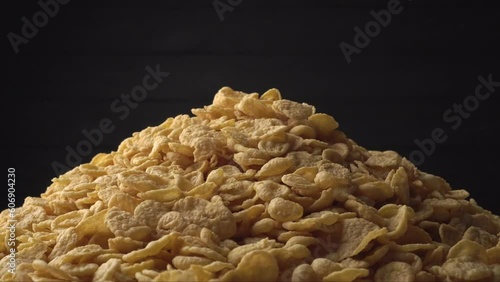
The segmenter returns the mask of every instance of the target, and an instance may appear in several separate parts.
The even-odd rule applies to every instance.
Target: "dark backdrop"
[[[330,1],[217,1],[233,7],[220,18],[211,1],[177,1],[122,3],[111,4],[74,0],[59,7],[59,11],[25,44],[20,44],[17,55],[8,40],[9,32],[22,35],[22,17],[32,18],[41,7],[34,0],[3,3],[2,20],[4,66],[3,103],[4,169],[16,168],[17,204],[21,205],[25,195],[40,195],[56,175],[52,167],[53,162],[65,163],[66,146],[73,148],[85,138],[81,131],[96,129],[103,118],[109,118],[115,127],[82,161],[87,162],[95,153],[115,150],[120,141],[147,126],[159,124],[168,117],[190,112],[191,108],[209,104],[215,92],[224,85],[242,91],[262,93],[272,86],[280,89],[285,98],[315,104],[318,111],[333,115],[347,134],[366,148],[382,150],[393,149],[408,157],[417,147],[414,140],[430,138],[433,129],[442,128],[447,137],[419,167],[423,170],[444,177],[455,189],[466,188],[481,205],[499,214],[498,141],[493,134],[499,130],[500,86],[460,123],[443,120],[444,112],[474,95],[479,75],[500,82],[499,52],[500,48],[499,9],[479,3],[473,7],[451,3],[426,5],[417,1],[401,0],[401,13],[392,15],[391,22],[348,62],[339,46],[343,42],[354,46],[355,26],[362,28],[374,18],[369,12],[384,9],[389,1],[379,1],[384,5],[360,4],[343,1],[327,5]],[[121,121],[111,107],[112,102],[142,83],[148,65],[153,68],[157,65],[170,75]]]

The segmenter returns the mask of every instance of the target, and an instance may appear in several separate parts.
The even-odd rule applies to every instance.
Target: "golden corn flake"
[[[263,181],[255,182],[253,187],[256,192],[256,195],[262,200],[268,202],[275,198],[287,198],[291,192],[290,188],[284,185],[268,180]]]
[[[466,239],[462,239],[451,248],[450,249],[447,256],[447,259],[460,258],[469,258],[475,261],[482,262],[487,262],[487,256],[485,248],[479,244],[473,241]]]
[[[128,237],[134,240],[142,240],[146,238],[151,232],[151,228],[145,225],[141,225],[139,221],[130,213],[120,210],[116,208],[112,208],[112,209],[108,211],[106,218],[106,224],[110,231],[117,236],[121,236]]]
[[[399,206],[397,213],[397,214],[390,218],[387,225],[388,231],[387,236],[391,239],[397,239],[403,235],[406,232],[408,224],[408,221],[412,213],[408,207],[404,205],[400,207]]]
[[[463,235],[460,231],[460,230],[450,225],[446,224],[441,224],[439,228],[439,235],[441,239],[442,242],[448,245],[452,246],[456,244],[462,237]]]
[[[341,281],[350,282],[355,280],[359,278],[365,277],[369,275],[369,271],[368,269],[358,268],[346,268],[341,270],[332,272],[325,277],[324,276],[323,281],[328,282],[332,282]]]
[[[128,253],[132,251],[136,250],[140,248],[144,245],[141,241],[134,240],[128,237],[123,237],[119,236],[119,237],[110,238],[108,241],[109,248],[116,251],[120,253]]]
[[[343,187],[349,184],[350,172],[347,168],[339,164],[333,163],[326,163],[319,166],[319,170],[314,180],[315,184],[320,188],[324,189],[332,187],[334,188]]]
[[[246,93],[223,86],[215,95],[212,104],[191,111],[195,116],[184,115],[168,118],[161,124],[148,127],[126,139],[113,152],[97,154],[89,163],[80,165],[55,179],[40,197],[28,197],[16,211],[15,233],[10,232],[10,210],[0,212],[0,281],[365,281],[500,281],[500,218],[484,209],[464,190],[453,190],[449,183],[440,177],[421,171],[407,159],[392,150],[378,151],[365,149],[340,130],[338,122],[328,114],[315,112],[315,107],[306,103],[283,99],[279,90],[273,88],[262,94]],[[15,234],[15,267],[11,255],[11,238]]]
[[[341,220],[341,225],[342,231],[339,243],[339,247],[332,253],[327,256],[334,261],[340,261],[346,258],[351,257],[361,252],[368,244],[372,240],[387,233],[387,229],[381,229],[375,224],[364,219],[357,218]]]
[[[95,273],[93,279],[93,281],[106,281],[113,280],[113,275],[114,277],[115,272],[119,271],[120,267],[121,261],[120,259],[111,259],[106,262],[100,265],[96,272]]]
[[[277,113],[280,113],[291,119],[297,120],[301,120],[306,119],[314,113],[315,109],[314,107],[304,103],[301,104],[296,102],[284,99],[280,99],[282,100],[277,100],[273,102],[272,107]]]
[[[148,226],[155,229],[160,219],[166,212],[171,211],[172,207],[173,207],[173,203],[166,203],[153,200],[145,200],[135,207],[135,208],[132,212],[137,220],[143,225]]]
[[[272,118],[278,115],[267,105],[263,101],[259,100],[252,96],[248,95],[243,98],[235,107],[236,109],[240,111],[244,114],[248,116],[257,118],[261,117]]]
[[[190,256],[178,255],[172,259],[172,264],[175,268],[184,270],[188,269],[191,265],[203,265],[201,266],[207,265],[213,262],[213,260],[208,258],[201,257],[195,256]]]
[[[189,196],[176,202],[173,208],[173,212],[177,212],[181,215],[187,226],[191,225],[195,225],[199,227],[206,227],[218,234],[221,239],[226,239],[230,237],[234,234],[236,227],[232,213],[223,205],[222,201],[218,200],[212,202],[205,200]],[[173,231],[183,231],[178,228],[174,228]]]
[[[297,221],[293,222],[285,222],[281,225],[286,229],[292,231],[314,231],[321,230],[326,231],[333,230],[333,224],[337,222],[340,218],[339,214],[327,211],[323,211],[321,212],[313,213]]]
[[[316,134],[315,130],[311,127],[310,126],[299,124],[301,125],[294,126],[294,127],[290,129],[290,133],[301,137],[305,139],[315,140]]]
[[[473,241],[481,245],[486,248],[490,248],[496,246],[499,241],[498,237],[492,234],[477,227],[473,226],[470,226],[463,235],[463,239],[465,239]]]
[[[409,188],[408,177],[404,168],[402,167],[401,167],[397,169],[392,178],[390,184],[394,191],[394,194],[398,197],[401,204],[409,204]]]
[[[71,249],[75,248],[78,241],[79,241],[80,237],[76,232],[75,234],[75,227],[71,227],[59,233],[59,234],[56,240],[57,243],[56,243],[48,257],[50,261],[51,260],[70,251]]]
[[[272,157],[280,157],[285,155],[291,148],[291,147],[290,143],[286,142],[286,140],[280,141],[278,138],[278,140],[273,136],[269,136],[259,141],[258,145],[257,145],[259,150]],[[264,159],[262,164],[266,163]]]
[[[173,233],[164,236],[156,241],[149,242],[145,248],[133,251],[123,256],[123,260],[126,262],[132,263],[140,260],[147,257],[156,255],[161,252],[161,250],[165,248],[167,249],[176,247],[178,243],[178,233]]]
[[[446,261],[443,265],[443,269],[451,278],[469,281],[474,281],[482,279],[485,281],[492,278],[493,274],[492,270],[486,264],[479,262],[473,261],[469,261],[465,259],[453,258]]]
[[[119,193],[114,193],[110,198],[108,203],[108,207],[116,207],[124,211],[126,211],[132,214],[136,206],[140,203],[141,203],[141,200],[135,197],[133,197],[126,193],[121,192],[123,193],[117,192]]]
[[[146,276],[144,281],[158,281],[158,282],[165,281],[198,281],[196,274],[188,270],[166,270],[161,273],[157,274],[153,280],[150,277]]]
[[[401,245],[408,244],[418,244],[431,243],[432,241],[432,237],[424,230],[416,226],[410,225],[408,225],[405,233],[400,237],[396,240],[396,243]]]
[[[426,271],[419,271],[415,276],[415,282],[434,282],[436,281],[436,277],[432,274]]]
[[[377,270],[374,276],[374,280],[377,282],[386,282],[390,281],[399,282],[399,281],[404,282],[409,282],[414,281],[415,277],[415,272],[411,265],[403,262],[393,261],[395,262],[390,262],[384,265]]]
[[[261,95],[260,99],[264,100],[268,100],[272,101],[281,100],[281,95],[279,90],[275,88],[272,88],[270,89]]]
[[[251,230],[252,235],[254,236],[265,233],[269,232],[277,228],[278,224],[278,222],[272,219],[268,218],[263,218],[255,223],[252,227]]]
[[[371,252],[370,254],[363,258],[364,261],[370,265],[372,265],[376,263],[384,257],[389,251],[389,247],[388,245],[384,245],[380,247],[379,247]]]
[[[302,264],[298,266],[293,270],[291,281],[301,282],[314,281],[319,281],[320,279],[318,275],[314,270],[309,264]]]
[[[282,174],[290,168],[293,164],[293,160],[289,158],[278,157],[270,160],[265,164],[262,166],[260,170],[256,173],[255,177],[258,178],[262,178],[272,176],[280,175]]]

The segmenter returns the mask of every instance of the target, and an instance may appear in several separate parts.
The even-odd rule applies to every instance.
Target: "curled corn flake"
[[[359,186],[359,191],[362,195],[370,198],[378,202],[382,202],[390,198],[394,195],[394,191],[391,186],[387,183],[383,181],[377,181],[373,182],[365,183]]]
[[[267,180],[263,180],[265,181],[256,182],[253,187],[256,192],[257,196],[261,199],[265,201],[270,202],[272,199],[280,197],[281,198],[287,198],[291,191],[287,186],[279,184],[273,181]]]
[[[385,228],[380,228],[375,224],[366,220],[358,218],[353,218],[351,219],[346,219],[341,221],[341,225],[342,231],[337,250],[333,253],[329,254],[328,258],[336,261],[340,261],[348,257],[354,256],[363,251],[370,241],[387,233]]]
[[[332,225],[336,222],[341,218],[339,214],[331,212],[325,211],[321,211],[323,212],[313,213],[295,222],[285,222],[282,224],[285,229],[293,231],[313,231],[320,230],[327,231],[332,229]]]
[[[210,202],[206,200],[189,196],[176,202],[172,210],[177,213],[181,218],[180,220],[184,221],[186,226],[191,224],[201,227],[199,228],[205,227],[211,229],[214,233],[218,234],[221,239],[226,239],[232,236],[236,230],[236,225],[232,213],[225,207],[221,201]],[[172,226],[174,231],[182,231],[183,224],[182,226]],[[163,218],[158,222],[168,223],[168,220]],[[168,212],[164,217],[170,214]]]
[[[34,275],[38,276],[41,275],[45,277],[46,280],[55,280],[57,279],[69,281],[67,280],[77,280],[76,276],[71,275],[56,267],[47,264],[45,261],[41,260],[34,260],[32,263],[33,268],[35,271]]]
[[[401,158],[397,152],[391,151],[377,152],[379,151],[372,151],[370,152],[370,156],[365,162],[365,164],[369,166],[380,167],[394,167],[399,165],[401,161]]]
[[[461,239],[463,235],[461,231],[458,229],[454,227],[447,224],[441,224],[439,228],[439,235],[441,239],[442,242],[448,245],[452,246],[456,244]]]
[[[93,281],[107,281],[112,280],[115,273],[115,272],[119,271],[120,267],[121,260],[119,259],[111,259],[106,262],[100,265],[93,277]]]
[[[409,189],[408,178],[404,168],[400,167],[395,173],[390,183],[391,187],[394,189],[394,193],[399,199],[402,204],[409,204]]]
[[[279,267],[275,258],[271,255],[264,251],[257,250],[246,254],[236,268],[232,273],[232,277],[231,281],[274,281],[278,278],[279,272]],[[257,269],[265,269],[265,271],[254,271]]]
[[[109,208],[116,207],[127,212],[132,213],[137,205],[141,202],[138,198],[130,196],[129,194],[123,193],[114,193],[109,200],[108,205]]]
[[[265,100],[269,100],[273,101],[282,99],[281,98],[281,95],[279,90],[275,88],[271,88],[261,95],[260,99]]]
[[[413,268],[409,264],[402,262],[394,261],[396,262],[390,262],[379,268],[376,272],[374,278],[376,282],[397,281],[409,282],[414,281],[415,275]]]
[[[258,149],[270,156],[273,157],[280,157],[285,155],[291,147],[290,143],[284,142],[280,142],[275,140],[274,141],[272,137],[267,137],[269,138],[262,139],[258,144]]]
[[[313,127],[318,133],[318,134],[323,136],[327,136],[332,133],[335,129],[337,129],[339,125],[335,120],[334,118],[329,115],[321,113],[317,113],[308,117],[308,119],[311,123]]]
[[[447,258],[448,259],[468,257],[472,258],[479,262],[486,262],[487,260],[486,249],[479,244],[473,241],[466,239],[462,239],[451,248],[448,253]]]
[[[311,266],[319,276],[321,278],[322,278],[336,271],[342,270],[342,266],[338,262],[334,262],[328,259],[324,258],[316,258],[311,264]]]
[[[145,225],[141,225],[137,219],[131,214],[127,212],[120,210],[116,208],[112,208],[106,215],[106,224],[110,231],[117,236],[121,236],[128,237],[135,240],[142,240],[146,238],[151,232],[151,228]]]
[[[213,260],[226,262],[226,258],[214,250],[210,248],[206,247],[190,246],[185,246],[181,248],[179,253],[182,255],[188,255],[203,256],[207,258]]]
[[[293,165],[293,160],[289,158],[278,157],[270,160],[265,164],[261,167],[261,169],[257,172],[255,176],[256,178],[260,178],[279,175],[283,174],[286,171]]]
[[[251,96],[246,96],[234,107],[238,110],[242,112],[246,115],[253,117],[266,117],[271,118],[276,116],[276,114],[271,108],[261,101]]]

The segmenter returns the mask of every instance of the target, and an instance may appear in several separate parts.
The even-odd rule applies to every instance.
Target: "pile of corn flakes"
[[[7,244],[9,211],[5,210],[0,215],[0,281],[500,281],[500,218],[478,206],[466,190],[454,190],[440,177],[419,171],[410,161],[393,151],[370,151],[360,146],[338,129],[339,125],[331,115],[315,112],[314,106],[283,99],[276,88],[261,94],[240,92],[224,86],[215,96],[212,105],[191,111],[196,116],[181,115],[168,119],[161,125],[147,128],[122,142],[116,151],[95,156],[90,163],[83,164],[56,178],[41,197],[28,197],[16,211],[16,271],[8,271],[10,249]]]

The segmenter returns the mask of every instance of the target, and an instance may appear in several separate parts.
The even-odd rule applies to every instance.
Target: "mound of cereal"
[[[116,151],[95,156],[90,163],[83,164],[56,178],[41,197],[29,197],[15,212],[15,238],[11,241],[10,210],[4,210],[0,216],[0,281],[500,281],[500,218],[478,206],[466,190],[453,190],[444,179],[418,170],[410,161],[393,151],[369,151],[344,135],[334,117],[316,112],[314,106],[283,99],[277,89],[271,89],[260,96],[256,93],[246,94],[224,86],[215,96],[212,105],[192,110],[194,117],[179,115],[155,127],[149,127],[122,142]]]

